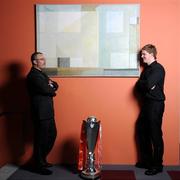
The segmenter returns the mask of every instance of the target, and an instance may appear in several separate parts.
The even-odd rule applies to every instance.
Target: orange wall
[[[24,78],[31,66],[30,59],[30,55],[35,49],[35,24],[34,5],[37,3],[141,3],[141,45],[148,43],[154,43],[158,49],[158,61],[163,64],[166,70],[165,92],[167,97],[166,102],[166,107],[164,115],[163,127],[165,146],[164,163],[171,165],[179,164],[179,132],[180,100],[179,93],[180,89],[179,82],[179,60],[180,28],[178,20],[180,17],[180,4],[178,0],[111,0],[55,0],[51,1],[47,0],[12,0],[10,1],[2,0],[0,8],[0,20],[1,24],[0,33],[0,98],[0,165],[10,162],[16,162],[21,163],[28,160],[32,151],[32,125],[28,110],[29,106],[27,94],[25,89]],[[72,163],[76,161],[78,149],[81,122],[90,115],[94,115],[101,121],[103,129],[103,164],[134,164],[136,161],[136,147],[134,137],[134,129],[139,110],[137,102],[133,95],[133,87],[138,78],[53,78],[59,83],[60,87],[54,102],[55,103],[56,121],[58,132],[56,143],[52,151],[49,156],[49,160],[55,163],[64,162]]]

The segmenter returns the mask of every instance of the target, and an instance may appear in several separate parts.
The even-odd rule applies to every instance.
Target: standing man
[[[164,145],[162,135],[162,128],[161,130],[162,123],[162,119],[164,111],[164,104],[165,98],[164,91],[164,87],[165,71],[162,65],[158,63],[156,59],[157,51],[155,45],[149,44],[144,46],[141,50],[141,55],[143,62],[147,65],[144,69],[136,85],[137,89],[142,97],[142,105],[140,113],[138,118],[137,125],[137,136],[139,145],[140,155],[140,161],[136,163],[136,167],[148,169],[145,172],[146,175],[154,175],[163,171],[163,161]]]
[[[33,154],[35,162],[35,171],[39,173],[39,174],[48,175],[52,174],[52,171],[46,168],[53,166],[51,165],[53,164],[48,163],[46,159],[54,144],[56,137],[57,132],[54,117],[53,98],[56,94],[55,92],[58,88],[58,84],[50,79],[47,75],[42,72],[42,70],[45,66],[45,60],[46,62],[44,55],[40,52],[36,52],[31,55],[31,59],[32,67],[28,75],[27,76],[27,85],[30,97],[31,106],[33,122],[34,122],[34,154]]]

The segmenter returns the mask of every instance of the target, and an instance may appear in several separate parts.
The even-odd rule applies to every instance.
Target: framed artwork
[[[47,58],[45,72],[51,76],[104,76],[116,77],[127,76],[139,76],[139,65],[137,57],[139,47],[140,31],[139,27],[140,11],[140,4],[70,4],[56,5],[36,4],[36,50],[44,53]]]

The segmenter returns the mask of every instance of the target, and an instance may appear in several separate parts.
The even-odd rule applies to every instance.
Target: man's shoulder
[[[27,75],[26,78],[28,83],[29,82],[34,81],[36,79],[38,79],[36,78],[40,76],[40,75],[37,71],[31,68],[31,69]]]
[[[41,72],[35,68],[31,68],[31,69],[28,74],[27,76],[34,76],[41,75]]]
[[[162,64],[158,63],[157,63],[154,69],[154,71],[155,71],[160,74],[164,76],[165,76],[166,73],[164,68]]]
[[[165,71],[164,67],[163,66],[163,65],[158,62],[155,64],[155,68],[161,69],[161,70]]]

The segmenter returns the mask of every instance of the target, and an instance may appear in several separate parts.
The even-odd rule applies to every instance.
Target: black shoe
[[[135,167],[139,168],[148,169],[150,168],[150,165],[146,164],[148,163],[137,162],[135,165]]]
[[[150,176],[155,175],[162,172],[163,170],[163,168],[161,167],[159,168],[155,168],[149,169],[145,171],[145,175],[149,175]]]
[[[53,165],[53,164],[46,162],[46,163],[42,165],[47,168],[54,166]]]
[[[51,175],[53,172],[50,170],[43,167],[39,168],[38,168],[34,171],[37,173],[43,175]]]

